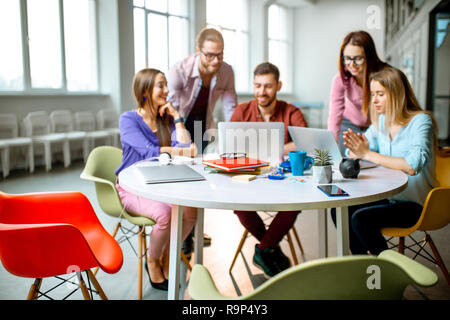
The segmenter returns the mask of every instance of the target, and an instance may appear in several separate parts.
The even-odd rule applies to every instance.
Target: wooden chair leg
[[[405,242],[405,238],[403,237],[399,237],[399,244],[398,251],[400,254],[404,254]]]
[[[40,288],[42,282],[42,278],[39,278],[35,279],[35,280],[33,284],[32,284],[27,297],[27,300],[34,300],[37,298],[38,292]]]
[[[120,220],[115,227],[115,228],[112,234],[112,236],[114,239],[116,235],[121,224]],[[99,270],[99,267],[98,267],[94,269],[93,274],[96,275]]]
[[[81,275],[81,272],[77,272],[78,280],[79,280],[80,288],[82,292],[83,296],[85,300],[91,300],[89,293],[89,292],[83,279]]]
[[[287,236],[288,242],[291,252],[294,263],[294,265],[298,265],[298,260],[296,255],[294,246],[293,245],[292,239],[288,231]]]
[[[143,249],[143,241],[145,241],[145,233],[144,235],[145,230],[143,226],[141,226],[140,228],[139,226],[138,237],[138,287],[138,299],[142,301],[142,272],[143,274],[142,267],[142,261],[143,253],[142,255]]]
[[[88,270],[87,270],[89,278],[93,284],[95,288],[99,293],[100,296],[102,300],[108,300],[108,299],[99,283],[96,278],[92,271],[90,269]]]
[[[245,229],[240,241],[240,242],[236,251],[233,259],[229,269],[229,273],[231,273],[233,267],[239,254],[240,253],[248,235],[248,231],[249,230]]]
[[[300,239],[296,230],[295,227],[292,227],[291,229],[293,233],[300,250],[301,254],[303,255],[304,253],[303,248],[301,244]]]
[[[432,239],[430,235],[428,234],[426,234],[426,242],[428,242],[430,246],[438,264],[441,270],[444,275],[449,286],[450,286],[450,278],[449,273]]]

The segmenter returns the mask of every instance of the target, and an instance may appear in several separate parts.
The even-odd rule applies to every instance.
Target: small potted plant
[[[320,184],[327,184],[332,182],[332,157],[328,150],[315,148],[315,153],[313,157],[314,158],[313,171],[313,180]]]

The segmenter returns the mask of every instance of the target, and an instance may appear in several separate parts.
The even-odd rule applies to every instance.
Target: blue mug
[[[303,176],[304,174],[304,170],[307,170],[311,168],[315,160],[311,157],[307,156],[307,153],[304,151],[292,151],[290,152],[289,153],[289,158],[291,166],[292,175],[295,176]]]

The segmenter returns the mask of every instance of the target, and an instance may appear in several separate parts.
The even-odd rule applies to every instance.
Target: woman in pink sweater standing
[[[370,73],[378,71],[388,65],[381,61],[377,54],[374,42],[370,34],[364,31],[355,31],[346,35],[341,45],[338,65],[339,71],[337,75],[333,78],[330,96],[328,124],[328,129],[332,131],[342,153],[345,149],[342,136],[343,132],[350,128],[355,132],[364,132],[370,124],[370,120],[368,116],[368,108],[370,100],[370,96],[369,77]]]

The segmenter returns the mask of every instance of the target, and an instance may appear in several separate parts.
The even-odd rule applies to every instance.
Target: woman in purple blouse
[[[355,132],[364,132],[370,124],[370,120],[368,116],[368,108],[370,100],[370,96],[369,77],[370,73],[378,71],[388,65],[379,59],[376,50],[374,42],[370,34],[364,31],[355,31],[346,35],[341,45],[338,65],[339,71],[337,75],[333,78],[330,96],[328,124],[328,129],[332,131],[336,140],[339,144],[341,152],[345,149],[342,136],[343,132],[350,128]]]
[[[167,80],[161,71],[153,69],[143,69],[136,74],[133,81],[133,89],[134,97],[137,103],[137,109],[122,113],[119,123],[123,155],[122,163],[116,171],[116,176],[122,170],[138,161],[157,157],[162,153],[169,153],[172,157],[178,155],[195,156],[197,152],[195,144],[191,143],[190,136],[184,125],[183,119],[172,105],[166,101],[168,95]],[[150,280],[152,287],[166,291],[168,286],[169,248],[171,205],[140,197],[126,191],[117,184],[116,185],[123,205],[129,213],[148,217],[156,221],[150,236],[148,263]],[[183,212],[183,218],[182,239],[186,238],[195,224],[197,213],[196,208],[184,207]]]

